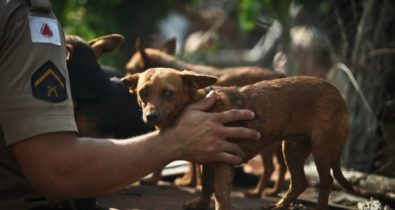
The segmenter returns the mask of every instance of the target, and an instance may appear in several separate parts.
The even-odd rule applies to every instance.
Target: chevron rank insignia
[[[39,99],[51,102],[61,102],[67,99],[67,91],[65,78],[55,65],[50,61],[48,61],[37,70],[33,75],[31,79],[31,83],[32,91],[33,96]]]

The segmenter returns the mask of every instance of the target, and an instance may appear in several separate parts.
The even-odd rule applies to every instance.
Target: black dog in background
[[[114,35],[103,36],[89,42],[86,42],[78,36],[66,35],[67,53],[67,65],[69,73],[71,92],[73,98],[75,117],[80,136],[87,137],[101,137],[126,138],[146,133],[155,129],[146,125],[141,118],[142,112],[135,98],[129,92],[128,88],[119,79],[124,75],[108,67],[103,68],[98,62],[98,59],[105,53],[114,51],[120,44],[123,40],[123,36],[114,34]],[[96,206],[96,198],[65,201],[55,205],[63,209],[73,209],[84,210],[105,209]]]
[[[78,36],[66,35],[66,41],[68,52],[67,64],[69,72],[71,91],[74,103],[76,120],[80,136],[101,137],[125,138],[142,134],[147,132],[153,130],[144,123],[141,118],[141,109],[138,105],[134,97],[129,94],[128,89],[119,79],[122,75],[118,72],[107,68],[103,70],[102,66],[98,63],[98,59],[105,53],[114,51],[120,44],[123,40],[123,36],[114,34],[97,38],[87,43]]]

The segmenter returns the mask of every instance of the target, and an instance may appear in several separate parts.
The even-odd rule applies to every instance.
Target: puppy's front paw
[[[204,210],[208,209],[209,204],[210,203],[206,202],[203,201],[199,198],[192,200],[183,205],[183,210]]]

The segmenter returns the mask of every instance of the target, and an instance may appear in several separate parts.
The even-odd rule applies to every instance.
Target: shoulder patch
[[[44,17],[29,16],[29,24],[32,42],[33,43],[46,43],[61,46],[61,41],[59,27],[57,19]]]
[[[55,65],[50,61],[48,61],[37,70],[32,76],[31,80],[31,84],[32,92],[33,96],[39,99],[51,102],[61,102],[67,99],[67,91],[65,78]]]

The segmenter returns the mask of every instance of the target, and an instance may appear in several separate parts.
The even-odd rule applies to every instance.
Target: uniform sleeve
[[[0,41],[0,124],[4,134],[6,144],[9,145],[30,137],[40,134],[53,132],[68,131],[77,132],[76,122],[75,124],[68,74],[66,64],[66,49],[64,43],[64,36],[61,28],[56,18],[51,14],[31,13],[28,8],[21,8],[10,16],[2,33],[2,38]]]

